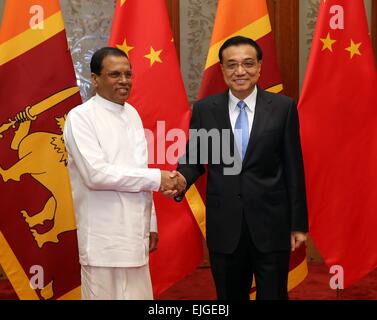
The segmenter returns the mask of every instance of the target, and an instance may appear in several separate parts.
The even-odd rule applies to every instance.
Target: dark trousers
[[[209,251],[212,274],[215,282],[218,300],[249,300],[250,288],[251,290],[253,274],[255,276],[256,284],[256,300],[273,300],[280,299],[284,300],[288,299],[287,286],[289,267],[290,251],[283,251],[263,253],[257,250],[250,236],[245,219],[243,219],[242,230],[239,243],[235,251],[230,254],[224,254]]]

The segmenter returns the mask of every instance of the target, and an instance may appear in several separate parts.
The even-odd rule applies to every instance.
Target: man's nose
[[[118,82],[122,83],[126,83],[131,81],[131,78],[130,78],[124,74],[122,73],[119,77]]]
[[[235,72],[237,74],[244,74],[246,72],[245,69],[241,63],[237,64],[237,66]]]

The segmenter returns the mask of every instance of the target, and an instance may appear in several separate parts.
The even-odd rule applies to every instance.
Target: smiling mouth
[[[237,79],[233,81],[238,84],[242,84],[246,83],[247,80],[245,79]]]
[[[119,88],[117,89],[120,93],[124,94],[127,94],[129,92],[129,88]]]

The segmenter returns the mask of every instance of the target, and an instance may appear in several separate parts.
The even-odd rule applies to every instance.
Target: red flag
[[[78,258],[76,233],[67,168],[67,156],[62,137],[62,133],[65,117],[70,109],[81,102],[69,50],[58,0],[40,0],[37,4],[31,0],[7,1],[0,31],[0,76],[3,80],[0,87],[0,187],[1,201],[0,228],[0,262],[20,299],[72,299],[80,297],[80,268]]]
[[[185,139],[172,141],[171,135],[180,132],[187,136],[190,116],[190,108],[184,88],[165,4],[165,0],[122,0],[117,1],[109,45],[123,49],[129,56],[134,76],[133,85],[129,102],[138,110],[145,128],[153,131],[154,143],[149,144],[150,162],[151,166],[167,170],[175,169],[179,157],[185,150]],[[202,239],[189,205],[186,201],[179,204],[158,194],[154,194],[154,200],[156,208],[159,237],[158,251],[152,253],[150,262],[152,281],[155,295],[158,295],[170,286],[194,270],[202,260]]]
[[[263,51],[263,60],[261,76],[259,81],[259,85],[266,90],[272,92],[280,92],[283,88],[280,77],[275,51],[274,40],[272,35],[266,0],[219,0],[218,7],[206,64],[199,95],[199,99],[212,94],[224,92],[228,88],[224,81],[218,57],[218,53],[221,46],[226,40],[235,35],[239,35],[251,38],[259,43]],[[307,272],[307,268],[305,247],[303,245],[291,255],[290,271],[288,285],[288,290],[292,289],[305,279]],[[206,175],[197,181],[196,186],[185,195],[190,201],[196,201],[199,197],[203,204],[205,199]],[[205,210],[203,205],[199,210],[194,211],[195,216],[204,235],[205,233]]]
[[[309,217],[309,230],[317,247],[328,266],[338,265],[344,269],[344,283],[345,287],[355,282],[377,266],[377,236],[375,231],[377,224],[376,210],[377,206],[377,172],[376,167],[377,147],[377,77],[363,0],[328,0],[321,2],[316,28],[299,106],[299,111],[307,189]]]

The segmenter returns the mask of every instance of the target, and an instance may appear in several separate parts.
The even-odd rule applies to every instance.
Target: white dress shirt
[[[152,191],[158,191],[160,186],[161,174],[159,169],[149,169],[147,145],[141,120],[136,110],[127,103],[123,106],[107,100],[98,95],[70,111],[65,122],[64,138],[69,157],[69,170],[78,237],[80,264],[85,265],[108,267],[135,267],[144,265],[148,262],[149,252],[149,231],[157,231],[157,227],[152,195]]]
[[[253,123],[253,118],[254,120],[256,102],[257,92],[257,87],[256,85],[252,93],[242,101],[246,102],[247,107],[245,107],[246,113],[247,113],[249,129],[249,135],[250,135]],[[239,107],[237,107],[237,105],[240,100],[232,94],[231,90],[229,90],[229,115],[233,133],[234,133],[235,128],[235,124],[240,111]]]

